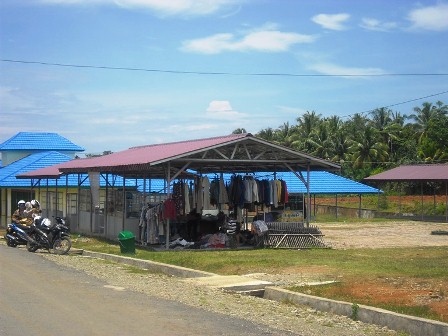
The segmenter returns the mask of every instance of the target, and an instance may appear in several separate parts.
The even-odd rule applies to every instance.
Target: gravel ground
[[[341,316],[320,312],[305,306],[295,306],[290,304],[272,301],[246,295],[225,293],[221,290],[198,285],[182,279],[159,274],[136,272],[131,272],[132,268],[118,264],[92,258],[75,255],[67,256],[60,256],[41,252],[42,256],[63,266],[76,268],[88,274],[106,281],[112,286],[123,287],[129,290],[140,292],[146,295],[177,301],[188,305],[224,314],[238,317],[277,329],[291,332],[303,336],[340,336],[371,335],[384,336],[399,335],[399,333],[387,329],[357,321]],[[278,283],[290,283],[292,279],[286,280],[282,277],[273,278],[264,273],[257,276],[271,279]]]

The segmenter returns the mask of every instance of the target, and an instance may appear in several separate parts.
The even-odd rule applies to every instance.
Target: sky
[[[270,127],[275,129],[286,123],[293,125],[306,111],[314,111],[323,117],[337,115],[345,120],[354,114],[384,107],[409,115],[424,102],[448,101],[448,0],[177,0],[0,0],[0,144],[19,132],[54,132],[85,148],[85,154],[120,151],[136,146],[227,135],[240,127],[253,134]]]

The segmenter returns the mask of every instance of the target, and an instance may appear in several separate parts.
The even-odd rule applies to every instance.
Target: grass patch
[[[390,302],[380,302],[368,297],[363,298],[349,292],[350,287],[354,284],[372,281],[387,283],[388,279],[393,278],[403,281],[411,279],[421,283],[437,280],[441,284],[448,278],[448,250],[444,247],[396,248],[374,249],[353,249],[343,250],[321,249],[294,250],[270,249],[238,250],[219,250],[207,251],[199,250],[167,251],[157,252],[142,248],[136,246],[136,254],[127,256],[190,268],[225,275],[237,275],[253,273],[267,273],[271,274],[294,273],[300,281],[303,272],[312,269],[319,269],[316,278],[328,280],[339,280],[335,283],[320,286],[289,288],[292,290],[323,297],[373,306],[405,314],[438,320],[447,322],[446,317],[439,316],[426,306],[415,303],[411,305],[402,303],[392,298]],[[99,252],[121,255],[119,243],[100,238],[73,237],[73,247]],[[133,272],[142,272],[135,270],[129,270]],[[358,311],[354,311],[355,318]],[[401,288],[398,283],[396,288]]]
[[[349,276],[367,276],[376,277],[387,276],[438,277],[448,277],[448,250],[444,247],[400,248],[378,249],[355,249],[343,250],[321,249],[293,250],[265,249],[243,250],[226,250],[200,251],[196,250],[170,251],[157,252],[137,247],[135,257],[140,259],[149,260],[191,268],[225,275],[255,273],[263,272],[272,274],[281,273],[286,269],[298,269],[309,266],[323,266],[330,269],[337,270],[338,274]],[[73,247],[104,253],[121,254],[119,243],[100,238],[75,238],[73,240]]]

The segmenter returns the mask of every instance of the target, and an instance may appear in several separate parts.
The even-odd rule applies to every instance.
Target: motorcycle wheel
[[[71,239],[67,237],[63,237],[55,240],[53,246],[53,250],[55,254],[63,255],[68,253],[71,247],[72,243],[71,244]]]
[[[16,247],[17,245],[15,242],[9,239],[5,239],[7,240],[7,246],[12,247]]]
[[[28,251],[33,253],[37,251],[38,247],[38,245],[34,244],[29,243],[31,242],[27,242],[27,249]]]

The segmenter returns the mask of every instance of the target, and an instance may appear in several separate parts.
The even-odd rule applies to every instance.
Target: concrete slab
[[[267,286],[273,285],[271,282],[254,279],[249,278],[244,276],[231,275],[227,276],[217,275],[212,275],[214,276],[201,277],[185,279],[184,281],[190,282],[215,288],[220,288],[228,290],[237,291],[248,291],[258,289],[263,289]]]

